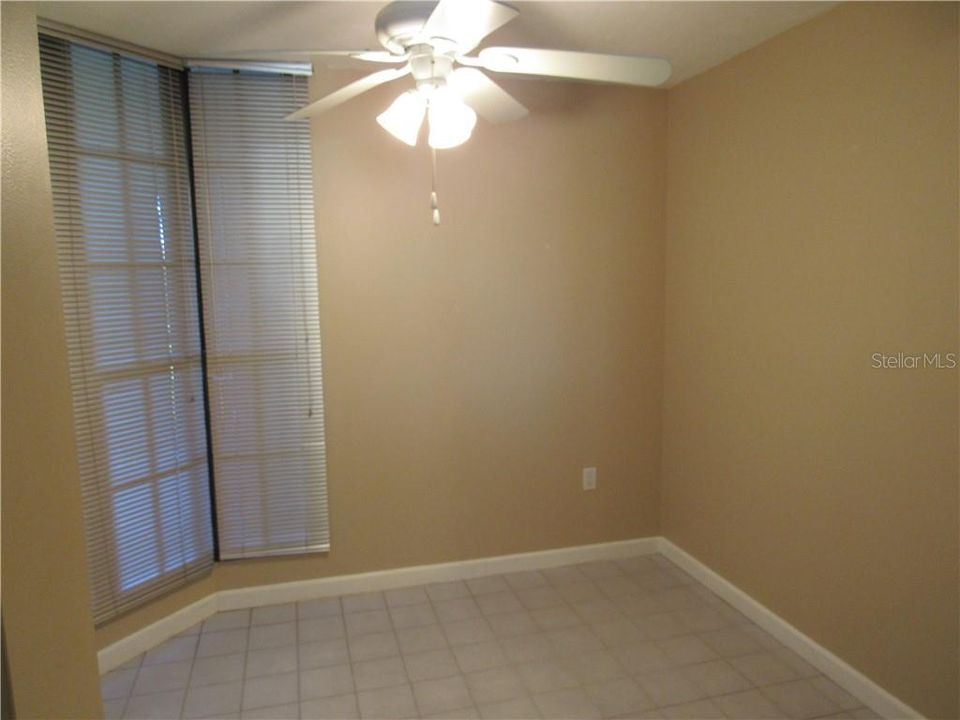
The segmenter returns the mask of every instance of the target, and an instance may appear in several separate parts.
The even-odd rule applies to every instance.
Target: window
[[[190,72],[41,33],[41,63],[56,226],[95,617],[98,624],[209,570],[216,559],[323,551],[329,548],[318,298],[309,135],[307,123],[286,123],[283,117],[307,102],[307,80],[302,75],[201,69]]]
[[[95,617],[98,624],[209,569],[213,561],[203,383],[188,165],[182,99],[182,72],[41,34],[41,62],[56,226]]]
[[[285,122],[284,117],[308,102],[307,79],[303,76],[205,70],[190,72],[190,101],[211,409],[211,421],[220,552],[223,559],[328,550],[329,544],[318,297],[309,128],[306,122]]]

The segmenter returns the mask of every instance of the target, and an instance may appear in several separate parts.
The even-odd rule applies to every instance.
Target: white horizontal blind
[[[190,72],[189,84],[210,393],[213,456],[220,556],[224,559],[321,551],[329,549],[318,297],[309,124],[283,121],[285,116],[308,102],[306,77],[261,73],[202,70]]]
[[[56,225],[95,619],[99,623],[207,571],[212,565],[212,540],[193,237],[182,101],[182,72],[41,35],[41,64]]]

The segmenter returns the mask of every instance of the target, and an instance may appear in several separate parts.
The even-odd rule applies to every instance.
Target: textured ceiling
[[[837,3],[821,2],[637,2],[621,0],[614,2],[511,2],[521,13],[518,18],[486,39],[485,44],[526,46],[667,57],[675,70],[667,86],[674,85],[833,7]],[[383,3],[377,2],[38,2],[39,16],[183,58],[235,57],[245,51],[321,49],[342,50],[379,48],[373,29],[374,18]]]

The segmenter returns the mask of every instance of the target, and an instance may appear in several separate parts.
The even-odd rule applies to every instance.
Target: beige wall
[[[19,718],[97,717],[101,713],[81,515],[70,398],[52,216],[52,205],[40,82],[35,18],[31,6],[2,4],[2,308],[3,371],[2,376],[2,610],[14,704]]]
[[[931,717],[958,717],[958,395],[957,370],[871,370],[872,353],[958,351],[958,107],[957,4],[863,4],[853,3],[786,33],[670,92],[666,331],[662,522],[665,535],[886,688]]]
[[[481,121],[467,146],[438,154],[442,226],[429,225],[430,161],[426,148],[410,149],[383,132],[373,119],[401,90],[396,84],[369,94],[314,123],[314,152],[333,550],[328,555],[221,563],[213,574],[216,587],[229,588],[646,536],[658,534],[661,380],[666,104],[664,92],[519,82],[509,88],[533,110],[530,118],[496,128]],[[98,645],[103,646],[199,597],[194,587],[98,630]],[[581,468],[598,467],[598,490],[586,494],[581,488]],[[340,72],[315,80],[315,95],[323,83],[341,84],[350,77]]]
[[[334,551],[329,556],[224,563],[209,577],[91,633],[80,547],[80,521],[32,21],[29,9],[3,7],[3,69],[4,611],[16,690],[32,702],[54,702],[65,676],[77,714],[96,714],[92,642],[101,647],[217,589],[664,533],[890,690],[934,717],[957,712],[957,373],[871,370],[872,352],[957,351],[957,6],[867,5],[841,7],[669,92],[665,92],[517,81],[504,84],[533,110],[530,119],[494,128],[481,121],[470,144],[440,156],[441,228],[429,226],[429,158],[387,137],[371,120],[400,89],[381,88],[313,124]],[[580,491],[580,467],[599,467],[599,490]],[[76,638],[66,650],[48,634]]]

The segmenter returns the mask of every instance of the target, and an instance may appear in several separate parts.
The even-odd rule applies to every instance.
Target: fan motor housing
[[[376,15],[375,26],[378,39],[385,48],[394,54],[403,54],[410,46],[428,39],[421,36],[422,29],[436,6],[438,2],[401,1],[388,4]]]

